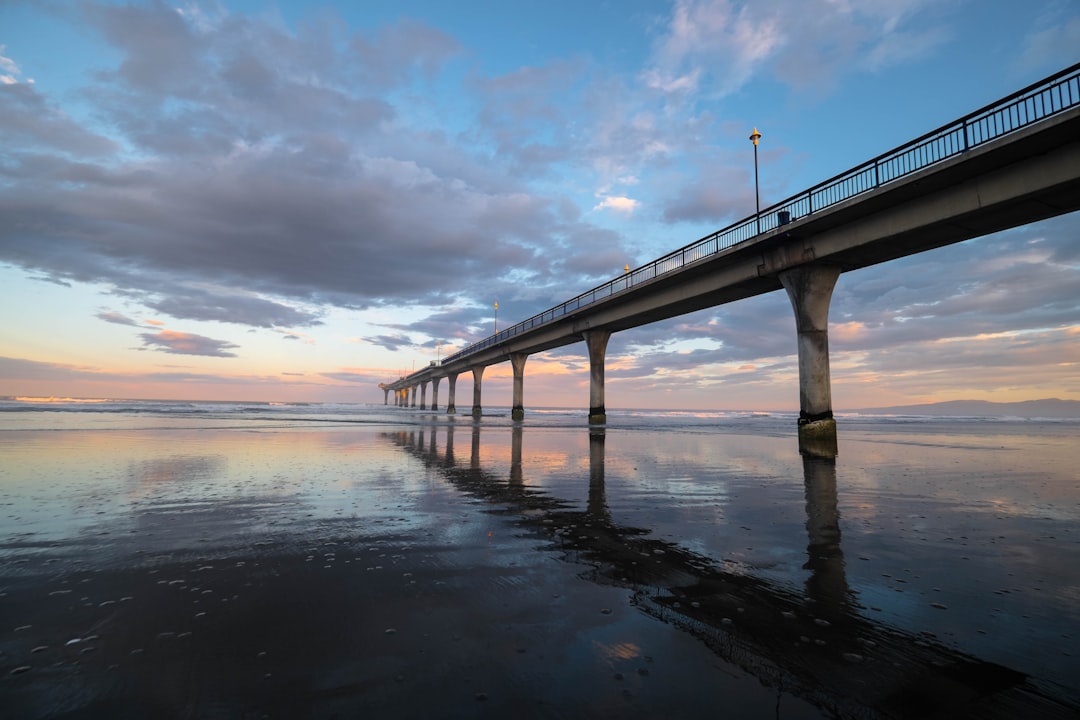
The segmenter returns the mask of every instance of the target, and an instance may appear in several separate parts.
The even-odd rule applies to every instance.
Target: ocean
[[[476,419],[388,405],[0,399],[0,717],[103,717],[895,718],[1078,717],[1080,705],[1080,420],[838,415],[839,455],[834,461],[799,456],[795,413],[608,410],[607,427],[589,428],[584,410],[528,409],[523,423],[496,407]]]

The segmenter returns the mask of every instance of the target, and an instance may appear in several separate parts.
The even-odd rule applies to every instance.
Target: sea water
[[[719,702],[736,703],[740,717],[917,717],[936,711],[981,717],[1036,710],[1046,716],[1076,712],[1080,656],[1080,499],[1078,422],[1012,418],[838,417],[840,454],[834,461],[800,457],[795,414],[610,410],[606,428],[590,428],[580,410],[538,409],[516,424],[505,409],[490,409],[480,418],[377,405],[7,399],[0,406],[0,700],[28,718],[77,712],[118,718],[164,708],[174,715],[316,716],[367,709],[378,715],[625,717],[704,713]]]

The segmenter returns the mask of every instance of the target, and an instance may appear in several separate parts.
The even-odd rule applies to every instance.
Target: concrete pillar
[[[437,411],[438,391],[439,383],[441,379],[440,377],[434,377],[432,380],[432,395],[431,408],[432,412]]]
[[[606,417],[604,383],[604,367],[607,344],[612,332],[605,330],[590,330],[583,333],[588,349],[590,361],[590,406],[588,423],[600,425],[606,424]]]
[[[417,387],[415,384],[411,389],[411,407],[415,408],[416,406]]]
[[[512,419],[516,421],[520,421],[524,418],[523,395],[523,378],[525,363],[529,355],[522,353],[511,353],[510,360],[513,370],[513,396]]]
[[[420,384],[420,410],[426,410],[426,395],[427,381],[422,381]]]
[[[390,390],[390,388],[383,388],[384,390],[384,405],[388,405],[388,398]]]
[[[447,414],[451,415],[456,414],[455,398],[456,392],[456,382],[458,377],[458,373],[451,373],[448,377],[448,397]]]
[[[481,396],[482,376],[486,366],[478,366],[472,368],[474,381],[473,388],[473,399],[472,414],[474,418],[478,418],[482,415],[481,402]]]
[[[797,328],[800,393],[799,443],[801,452],[823,457],[835,457],[837,450],[836,426],[832,411],[828,340],[828,311],[832,293],[840,272],[840,267],[825,265],[803,265],[780,273],[779,277],[787,292],[795,313]]]

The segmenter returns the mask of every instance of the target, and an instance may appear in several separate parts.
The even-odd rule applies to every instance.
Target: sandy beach
[[[787,423],[670,423],[659,417],[612,422],[605,432],[553,422],[515,425],[499,414],[480,420],[404,414],[338,422],[52,418],[0,430],[4,461],[0,475],[0,707],[5,717],[734,717],[1074,717],[1080,659],[1072,650],[1080,629],[1080,502],[1072,424],[847,421],[836,462],[802,459]]]

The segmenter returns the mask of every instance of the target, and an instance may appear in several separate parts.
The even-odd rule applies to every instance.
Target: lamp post
[[[754,160],[755,182],[756,216],[756,221],[757,233],[760,234],[760,201],[758,181],[758,143],[762,136],[755,127],[749,138],[752,142],[754,147]]]
[[[437,341],[437,364],[441,364],[441,341]]]
[[[498,303],[499,302],[495,301],[494,306],[494,324],[495,334],[497,335],[498,332],[497,327],[497,319]]]

